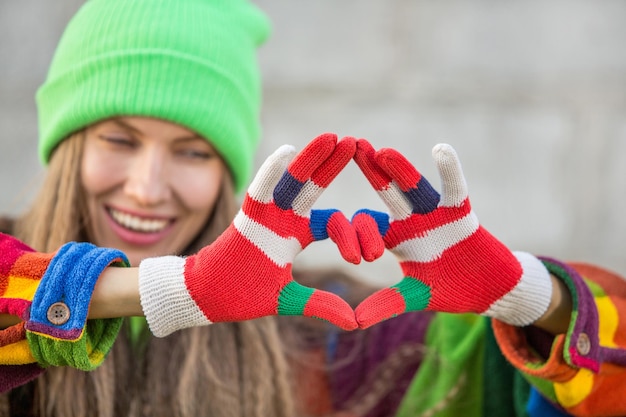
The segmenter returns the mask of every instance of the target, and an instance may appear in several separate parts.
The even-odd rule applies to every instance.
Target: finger
[[[386,288],[376,292],[365,299],[356,307],[355,312],[356,320],[360,328],[364,329],[380,322],[402,314],[406,311],[404,299],[400,293],[395,288]]]
[[[354,159],[358,166],[372,186],[377,192],[388,187],[391,182],[391,178],[380,168],[375,160],[375,155],[376,151],[368,141],[364,139],[357,139],[357,148],[355,154]]]
[[[317,137],[306,146],[291,162],[276,186],[274,190],[274,199],[278,207],[284,210],[292,208],[294,199],[299,195],[306,182],[309,180],[315,171],[333,152],[336,146],[337,140],[337,136],[332,133],[326,133]]]
[[[343,258],[347,261],[354,264],[360,263],[361,255],[359,244],[356,232],[346,217],[339,210],[333,209],[328,209],[324,210],[311,210],[310,224],[313,240],[317,241],[329,238],[336,244]]]
[[[357,149],[355,155],[355,161],[370,183],[388,208],[393,218],[401,220],[407,218],[412,214],[413,210],[411,203],[391,177],[380,166],[376,160],[376,152],[369,142],[364,139],[357,140]]]
[[[383,320],[396,316],[405,312],[425,310],[428,306],[432,297],[430,287],[419,280],[409,276],[405,276],[400,282],[388,288],[380,290],[365,299],[355,310],[357,320],[361,328],[365,328]]]
[[[343,137],[337,144],[333,152],[314,172],[311,177],[312,182],[322,188],[327,188],[328,186],[352,159],[356,151],[356,139],[352,137]]]
[[[432,152],[435,163],[438,169],[441,180],[442,188],[442,198],[441,205],[447,207],[459,207],[468,199],[468,193],[467,184],[463,174],[461,164],[457,154],[453,147],[447,144],[438,144],[433,148]]]
[[[422,176],[416,168],[400,153],[396,149],[386,148],[378,151],[375,156],[376,161],[385,172],[390,176],[403,192],[412,205],[412,213],[425,214],[430,213],[436,209],[439,203],[440,197],[438,192],[434,189],[426,178]]]
[[[313,205],[320,195],[352,159],[356,150],[356,139],[349,137],[345,137],[337,143],[335,148],[332,153],[313,173],[310,179],[306,181],[299,193],[294,199],[292,206],[293,210],[298,214],[302,216],[308,216]]]
[[[369,262],[372,262],[384,255],[385,245],[383,238],[389,227],[389,216],[385,213],[372,211],[372,210],[363,209],[356,212],[352,219],[352,224],[356,232],[359,242],[362,258]]]
[[[345,330],[353,330],[358,327],[353,310],[345,301],[338,296],[329,292],[319,290],[304,286],[294,281],[292,281],[284,287],[279,296],[277,313],[280,315],[296,315],[303,316],[325,320]]]
[[[285,171],[289,163],[295,155],[296,151],[294,147],[290,145],[284,145],[280,147],[266,159],[259,169],[248,189],[248,195],[253,199],[260,202],[267,203],[271,201],[273,197],[274,189]]]
[[[344,330],[350,331],[358,328],[358,324],[356,320],[354,311],[350,305],[344,300],[338,296],[329,292],[319,290],[315,290],[305,308],[303,315],[309,317],[325,320]]]
[[[361,260],[361,252],[357,235],[355,230],[350,222],[341,212],[337,211],[329,219],[327,225],[328,234],[330,238],[337,246],[343,258],[347,261],[354,264],[359,264]]]

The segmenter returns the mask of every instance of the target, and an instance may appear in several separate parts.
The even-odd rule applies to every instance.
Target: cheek
[[[122,161],[119,159],[113,158],[105,153],[99,152],[91,146],[87,142],[81,165],[81,182],[88,196],[92,197],[98,194],[109,190],[122,180],[125,170]]]
[[[203,169],[191,170],[175,174],[171,177],[175,179],[173,186],[176,193],[186,208],[191,211],[208,216],[212,211],[220,191],[223,178],[225,174],[222,163],[217,163]]]

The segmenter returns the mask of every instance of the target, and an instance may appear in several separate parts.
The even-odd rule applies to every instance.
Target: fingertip
[[[372,146],[368,140],[364,138],[358,138],[357,140],[356,138],[357,147],[362,147],[360,148],[368,147],[372,147]]]
[[[385,248],[385,244],[381,232],[381,226],[369,213],[362,211],[357,213],[353,216],[352,223],[355,230],[359,243],[361,254],[364,260],[368,262],[372,262],[379,258],[384,254]]]
[[[342,148],[342,152],[344,152],[350,155],[350,159],[353,157],[356,152],[357,148],[357,143],[355,138],[351,136],[344,136],[337,144],[337,148]]]
[[[292,145],[288,144],[284,144],[280,146],[279,147],[275,152],[277,154],[295,153],[296,151],[295,147]]]
[[[376,318],[372,315],[370,311],[362,305],[359,305],[355,310],[355,317],[357,324],[360,329],[366,329],[372,326],[377,323],[386,320],[383,318]]]
[[[353,235],[347,236],[343,239],[343,243],[341,244],[337,242],[342,258],[346,261],[352,264],[357,265],[361,263],[361,251],[357,236],[355,234]]]
[[[375,261],[381,257],[384,253],[384,247],[380,246],[376,246],[375,248],[370,250],[366,250],[362,249],[362,256],[365,261],[370,263]]]
[[[353,331],[359,328],[358,322],[354,321],[354,322],[347,323],[349,322],[341,323],[330,323],[336,326],[345,331]]]
[[[307,147],[316,147],[326,149],[330,149],[332,153],[332,150],[336,145],[338,141],[338,135],[332,132],[326,132],[319,135],[312,140]]]
[[[359,327],[354,314],[354,311],[347,302],[337,295],[323,290],[315,289],[305,307],[303,314],[304,316],[324,320],[345,330],[351,331]]]
[[[338,138],[338,136],[336,133],[332,132],[325,132],[317,136],[317,138],[313,140],[328,140],[333,142],[337,142]]]
[[[364,330],[376,324],[375,322],[364,321],[363,319],[359,318],[357,318],[357,325],[359,329]]]
[[[247,196],[257,201],[268,202],[271,200],[274,188],[276,187],[288,166],[296,155],[296,149],[291,145],[282,145],[273,152],[262,164],[247,189]]]
[[[410,177],[411,181],[417,181],[421,176],[418,171],[410,161],[401,153],[397,150],[392,148],[383,148],[376,152],[375,157],[376,162],[381,168],[395,179],[402,178],[405,176]]]
[[[462,165],[457,153],[450,144],[441,143],[433,147],[433,158],[436,166],[439,172],[442,187],[441,198],[441,205],[448,207],[458,207],[462,205],[468,196],[467,184],[463,172]]]
[[[347,237],[346,237],[344,245],[339,245],[340,252],[343,259],[348,262],[352,264],[357,265],[361,263],[362,257],[361,250],[356,233]]]
[[[318,167],[323,164],[334,151],[336,146],[337,139],[337,135],[333,133],[325,133],[318,136],[308,143],[291,162],[288,167],[288,170],[295,179],[303,183],[308,180]]]
[[[356,231],[350,222],[341,211],[336,210],[332,213],[327,222],[326,227],[327,234],[330,238],[337,246],[343,259],[353,264],[359,264],[361,260],[361,252],[358,237]]]
[[[375,164],[375,160],[374,156],[376,151],[373,147],[367,140],[363,139],[358,139],[356,143],[356,149],[354,158],[358,165],[363,166],[371,165]]]
[[[340,138],[342,139],[338,142],[344,142],[354,144],[352,145],[356,148],[358,139],[353,136],[348,136],[350,135]]]
[[[458,158],[457,154],[454,148],[450,145],[446,143],[439,143],[433,147],[432,151],[432,155],[435,160],[444,162],[447,160],[457,160]]]
[[[386,166],[392,164],[396,161],[405,159],[403,155],[394,148],[382,148],[375,152],[375,158],[376,162],[382,166]]]
[[[296,148],[293,145],[285,144],[278,148],[268,157],[264,163],[261,168],[266,165],[275,167],[274,169],[280,168],[285,169],[288,165],[290,161],[294,158],[297,152]]]
[[[357,306],[355,310],[355,316],[360,328],[365,328],[370,327],[375,324],[397,316],[406,312],[406,305],[403,297],[396,289],[389,287],[378,291],[368,297]]]

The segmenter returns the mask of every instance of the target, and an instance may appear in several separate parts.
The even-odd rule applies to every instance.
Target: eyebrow
[[[133,126],[123,121],[122,119],[118,118],[112,118],[111,121],[119,126],[123,128],[134,132],[138,134],[142,133],[142,132]]]
[[[138,129],[130,124],[125,122],[120,118],[111,118],[110,120],[119,126],[123,128],[131,131],[136,134],[143,135],[143,132]],[[176,141],[183,141],[200,140],[205,141],[209,143],[209,145],[214,146],[210,142],[200,135],[198,134],[194,134],[190,136],[182,136],[176,139]]]

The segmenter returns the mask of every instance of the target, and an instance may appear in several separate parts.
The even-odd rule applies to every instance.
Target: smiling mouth
[[[139,217],[126,213],[118,211],[112,208],[107,208],[107,210],[113,220],[120,226],[135,232],[146,233],[154,233],[159,232],[166,228],[171,222],[170,220],[158,219],[151,219]]]

